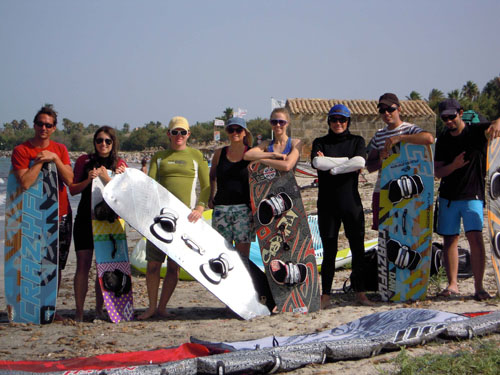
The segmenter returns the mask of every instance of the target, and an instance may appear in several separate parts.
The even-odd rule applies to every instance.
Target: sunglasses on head
[[[382,114],[386,113],[384,112],[392,113],[398,108],[396,107],[380,107],[379,109],[379,113]]]
[[[103,144],[101,143],[105,142],[105,144],[109,146],[110,145],[113,143],[112,139],[106,138],[98,138],[95,140],[96,144]]]
[[[231,127],[231,126],[226,128],[226,132],[229,134],[231,134],[235,132],[239,134],[244,130],[243,128],[239,126],[235,127]]]
[[[339,122],[339,123],[343,124],[347,122],[349,120],[345,117],[341,116],[329,116],[328,118],[328,122],[331,123]]]
[[[277,126],[277,125],[281,126],[285,126],[288,122],[288,121],[281,119],[271,119],[270,122],[272,126]]]
[[[457,114],[452,114],[454,115],[442,115],[441,117],[442,121],[446,122],[446,121],[450,120],[454,120],[457,116]]]
[[[41,128],[45,127],[44,126],[48,129],[50,129],[54,127],[55,127],[55,125],[50,123],[40,122],[42,121],[38,121],[34,123],[36,124],[35,125]]]
[[[174,130],[176,129],[170,131],[170,133],[171,135],[176,136],[179,134],[183,136],[186,136],[188,132],[187,130]]]

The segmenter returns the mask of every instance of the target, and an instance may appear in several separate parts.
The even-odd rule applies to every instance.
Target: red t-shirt
[[[14,148],[11,158],[12,166],[14,170],[29,169],[31,161],[35,159],[38,154],[42,151],[47,150],[56,154],[65,165],[71,165],[69,154],[65,145],[53,141],[49,141],[49,146],[45,148],[36,147],[27,141]],[[60,177],[58,178],[59,196],[59,215],[60,217],[67,214],[71,209],[69,202],[66,186]]]

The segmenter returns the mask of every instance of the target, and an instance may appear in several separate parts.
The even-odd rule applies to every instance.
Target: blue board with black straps
[[[384,301],[400,302],[425,298],[429,280],[432,245],[434,181],[434,174],[432,150],[429,145],[406,144],[402,142],[393,148],[392,154],[382,162],[379,221],[378,267],[379,292]]]
[[[58,232],[59,228],[58,187],[57,169],[54,163],[45,163],[33,185],[24,192],[12,170],[8,176],[5,218],[5,263],[4,272],[6,300],[8,315],[10,322],[44,324],[51,323],[54,319],[56,308],[58,277]]]

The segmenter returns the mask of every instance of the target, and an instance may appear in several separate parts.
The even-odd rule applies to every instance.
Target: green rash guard
[[[210,194],[210,186],[208,165],[200,151],[187,146],[184,150],[167,150],[158,152],[153,156],[150,164],[149,175],[158,182],[190,208],[194,209],[198,204],[206,208]],[[199,180],[201,190],[198,202],[196,199],[196,181]]]

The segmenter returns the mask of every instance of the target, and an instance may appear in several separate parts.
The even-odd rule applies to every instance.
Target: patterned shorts
[[[72,213],[70,212],[66,215],[60,217],[59,224],[59,269],[62,270],[64,269],[67,261],[70,248],[71,244],[72,234]]]
[[[250,243],[254,241],[255,237],[255,227],[253,222],[253,218],[251,210],[247,205],[243,204],[237,205],[216,205],[213,210],[212,227],[218,231],[229,243]]]

